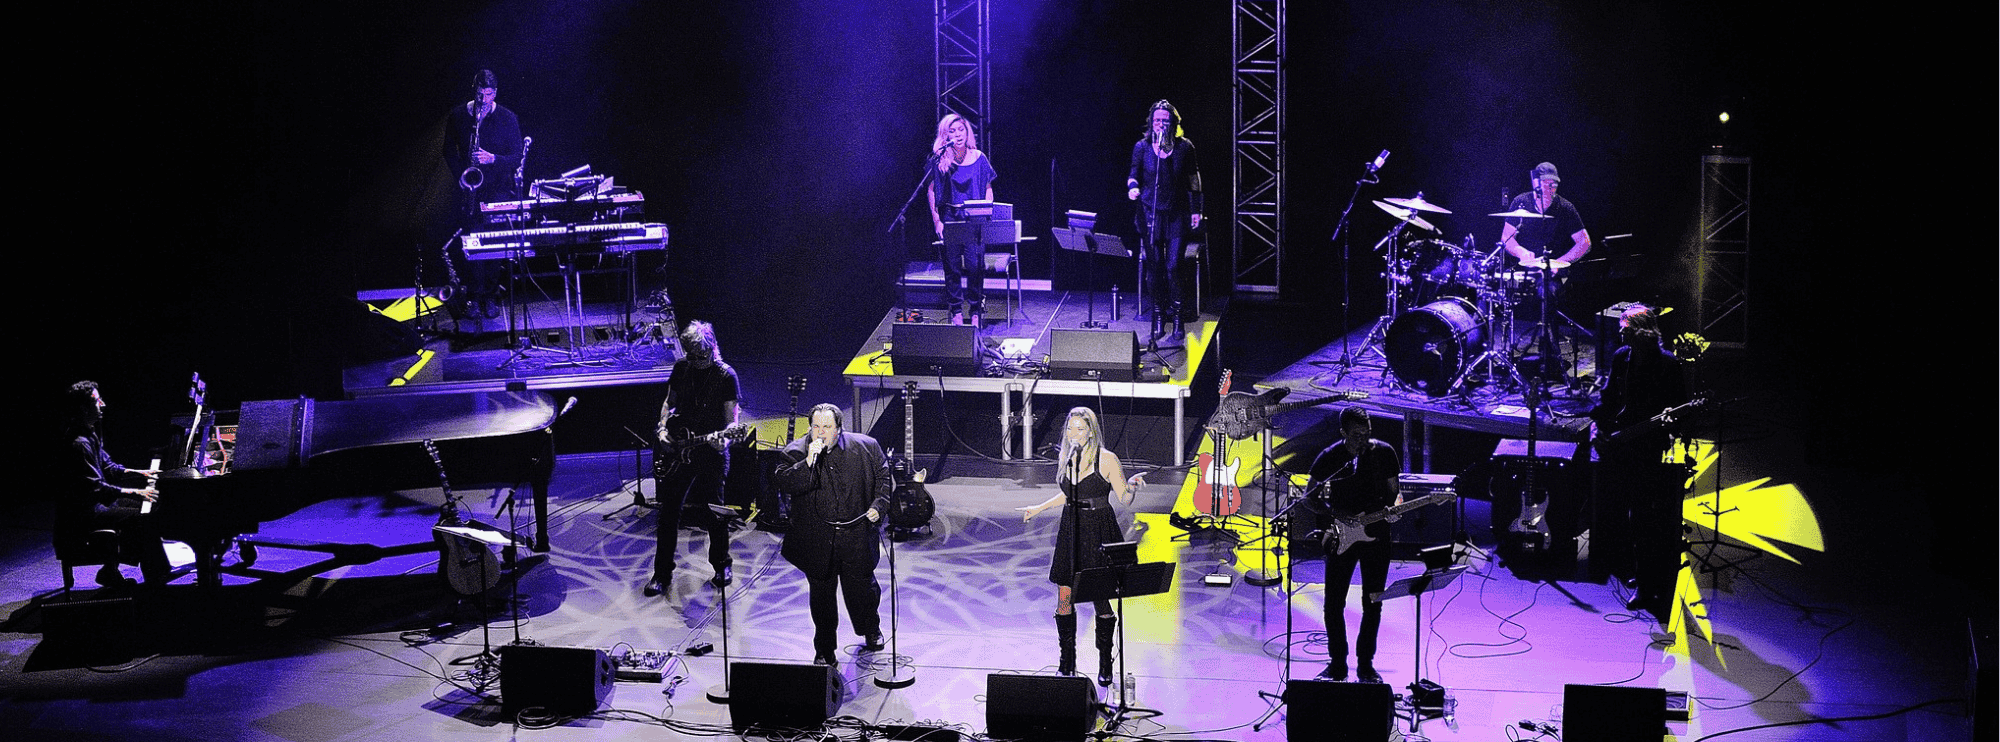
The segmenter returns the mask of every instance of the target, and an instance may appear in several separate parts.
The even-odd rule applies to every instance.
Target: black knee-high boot
[[[1058,673],[1067,676],[1075,675],[1077,618],[1076,614],[1055,614],[1059,646]]]
[[[1097,681],[1099,685],[1109,687],[1115,673],[1113,652],[1116,636],[1117,617],[1113,615],[1097,615],[1096,620],[1096,642],[1099,653],[1100,666]]]

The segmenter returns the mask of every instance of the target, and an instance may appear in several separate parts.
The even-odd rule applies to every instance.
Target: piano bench
[[[80,566],[116,565],[120,562],[119,533],[112,529],[97,529],[84,534],[73,535],[69,538],[58,535],[55,540],[55,550],[63,571],[63,586],[66,595],[73,592],[75,583],[73,569]]]

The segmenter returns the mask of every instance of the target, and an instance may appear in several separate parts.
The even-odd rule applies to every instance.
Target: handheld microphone
[[[1375,173],[1383,167],[1390,154],[1389,150],[1384,149],[1367,165],[1367,171],[1371,174]]]

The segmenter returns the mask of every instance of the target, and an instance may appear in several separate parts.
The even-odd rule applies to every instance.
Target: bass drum
[[[1401,314],[1389,325],[1384,346],[1390,370],[1398,380],[1433,397],[1444,395],[1459,374],[1484,348],[1483,330],[1476,310],[1470,302],[1456,297],[1449,297]]]

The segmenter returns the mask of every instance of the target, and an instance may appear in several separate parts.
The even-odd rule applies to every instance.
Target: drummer
[[[1510,217],[1504,223],[1501,239],[1504,249],[1521,263],[1531,264],[1542,258],[1553,258],[1563,264],[1572,264],[1584,258],[1593,245],[1574,205],[1556,193],[1560,180],[1555,165],[1545,162],[1536,166],[1531,174],[1531,191],[1522,193],[1513,198],[1510,205],[1513,212],[1525,211],[1541,214],[1546,218]],[[1565,234],[1568,242],[1562,241]]]

